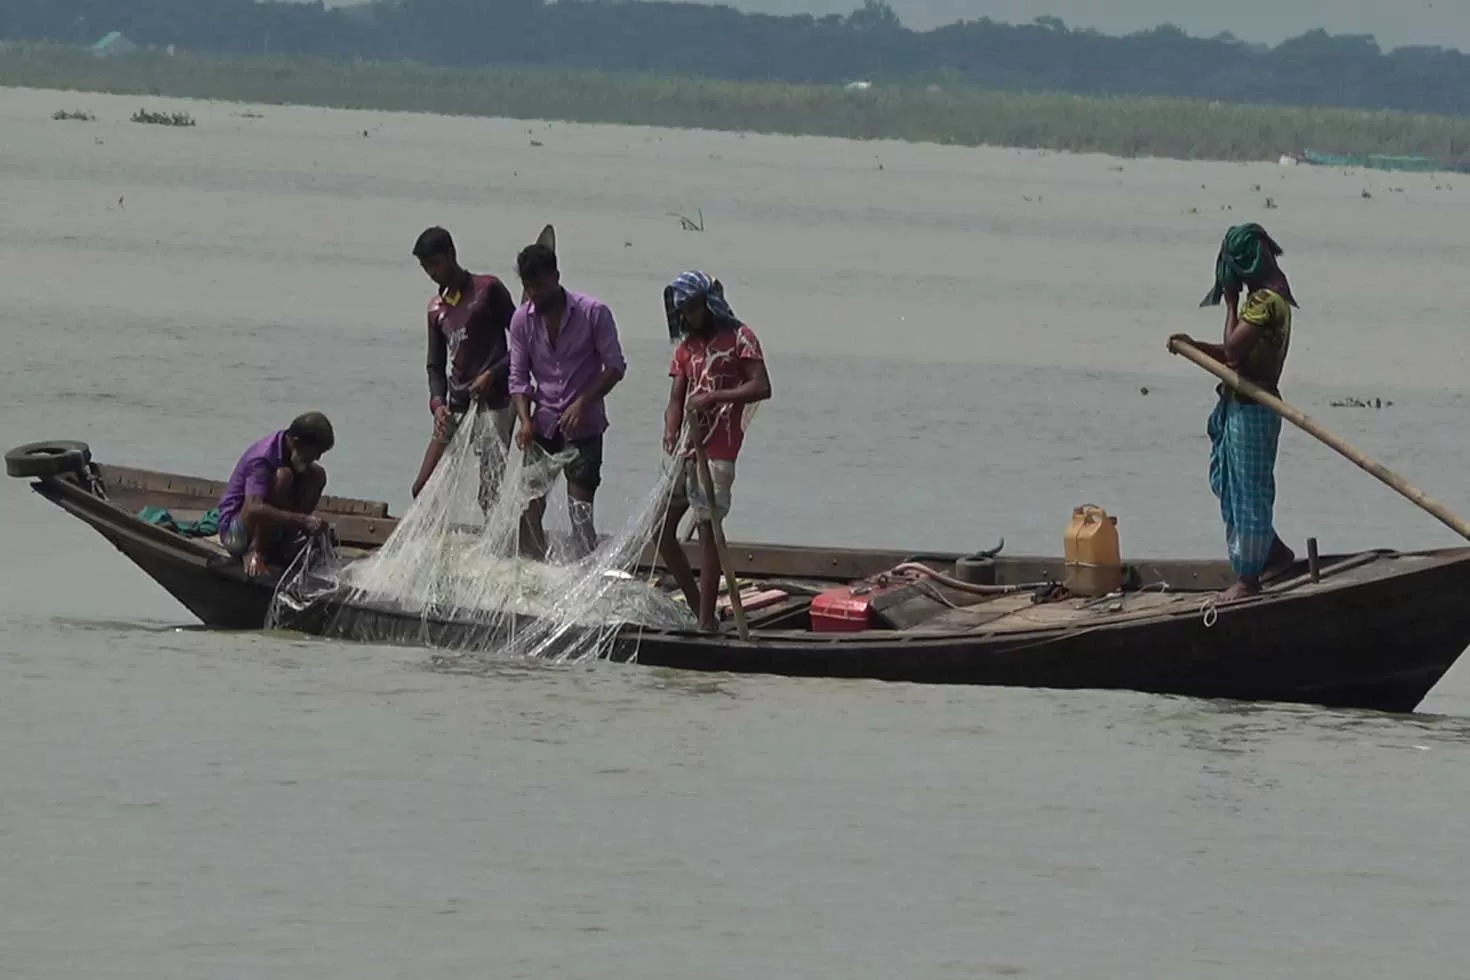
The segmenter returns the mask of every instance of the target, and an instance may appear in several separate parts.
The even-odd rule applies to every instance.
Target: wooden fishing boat
[[[629,627],[619,632],[611,658],[682,669],[911,682],[1127,690],[1208,698],[1290,702],[1411,712],[1470,643],[1470,549],[1325,555],[1311,569],[1304,560],[1273,579],[1260,597],[1216,607],[1210,600],[1231,578],[1226,562],[1144,560],[1130,565],[1124,590],[1102,598],[1049,600],[1044,589],[995,594],[994,587],[1062,579],[1060,558],[923,554],[731,542],[733,570],[755,592],[779,596],[778,602],[748,611],[750,638]],[[94,463],[85,445],[56,443],[27,446],[6,455],[9,475],[30,479],[35,492],[96,530],[210,628],[258,629],[265,623],[275,583],[249,579],[213,538],[191,538],[137,517],[144,507],[165,507],[180,522],[195,519],[214,506],[224,486],[202,478]],[[354,638],[397,642],[452,641],[460,623],[432,622],[395,610],[328,605],[302,608],[288,627],[322,633],[330,622],[350,621]],[[344,554],[366,555],[385,541],[397,524],[383,502],[328,496],[319,511],[332,522]],[[942,577],[906,578],[899,566],[928,568]],[[953,587],[988,582],[986,595]]]

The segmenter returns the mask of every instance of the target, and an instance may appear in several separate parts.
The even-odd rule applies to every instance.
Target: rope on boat
[[[904,562],[892,568],[884,575],[893,575],[914,581],[925,579],[941,584],[956,590],[981,595],[999,595],[1032,590],[1053,584],[1049,582],[1022,583],[1007,585],[988,585],[966,582],[935,570],[918,562]]]

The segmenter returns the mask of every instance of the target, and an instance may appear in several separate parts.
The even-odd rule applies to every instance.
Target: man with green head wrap
[[[1211,440],[1209,482],[1220,503],[1230,561],[1238,581],[1219,597],[1226,602],[1258,593],[1263,572],[1290,564],[1296,557],[1274,532],[1275,464],[1282,419],[1269,409],[1221,383],[1217,388],[1219,399],[1206,426]],[[1259,224],[1251,223],[1231,227],[1224,236],[1216,261],[1215,284],[1200,306],[1226,304],[1224,343],[1211,344],[1176,335],[1270,393],[1279,396],[1278,384],[1290,344],[1293,308],[1297,305],[1277,258],[1283,251]],[[1247,295],[1242,305],[1240,295],[1243,288]]]

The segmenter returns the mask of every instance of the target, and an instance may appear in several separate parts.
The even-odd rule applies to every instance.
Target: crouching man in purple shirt
[[[518,417],[517,446],[525,452],[534,443],[550,454],[574,447],[578,455],[565,468],[569,511],[577,557],[588,555],[596,546],[592,504],[601,478],[603,434],[609,425],[603,399],[625,375],[626,366],[612,312],[599,299],[562,288],[554,250],[538,243],[521,250],[516,266],[528,300],[513,315],[509,330],[509,389]],[[522,550],[528,557],[544,561],[546,548],[543,520],[546,504],[544,496],[530,503],[522,521]]]
[[[274,432],[250,446],[240,457],[219,503],[221,543],[232,556],[243,558],[245,574],[255,577],[266,574],[272,565],[284,567],[296,556],[307,535],[317,534],[327,526],[321,518],[313,516],[328,479],[319,458],[334,447],[334,434],[330,421],[321,413],[311,412],[298,416],[287,429]]]

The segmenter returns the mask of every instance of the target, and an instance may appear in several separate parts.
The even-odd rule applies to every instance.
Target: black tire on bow
[[[85,473],[91,461],[90,447],[84,441],[36,441],[11,449],[5,455],[6,475],[18,478],[41,478],[58,476],[70,473]]]

